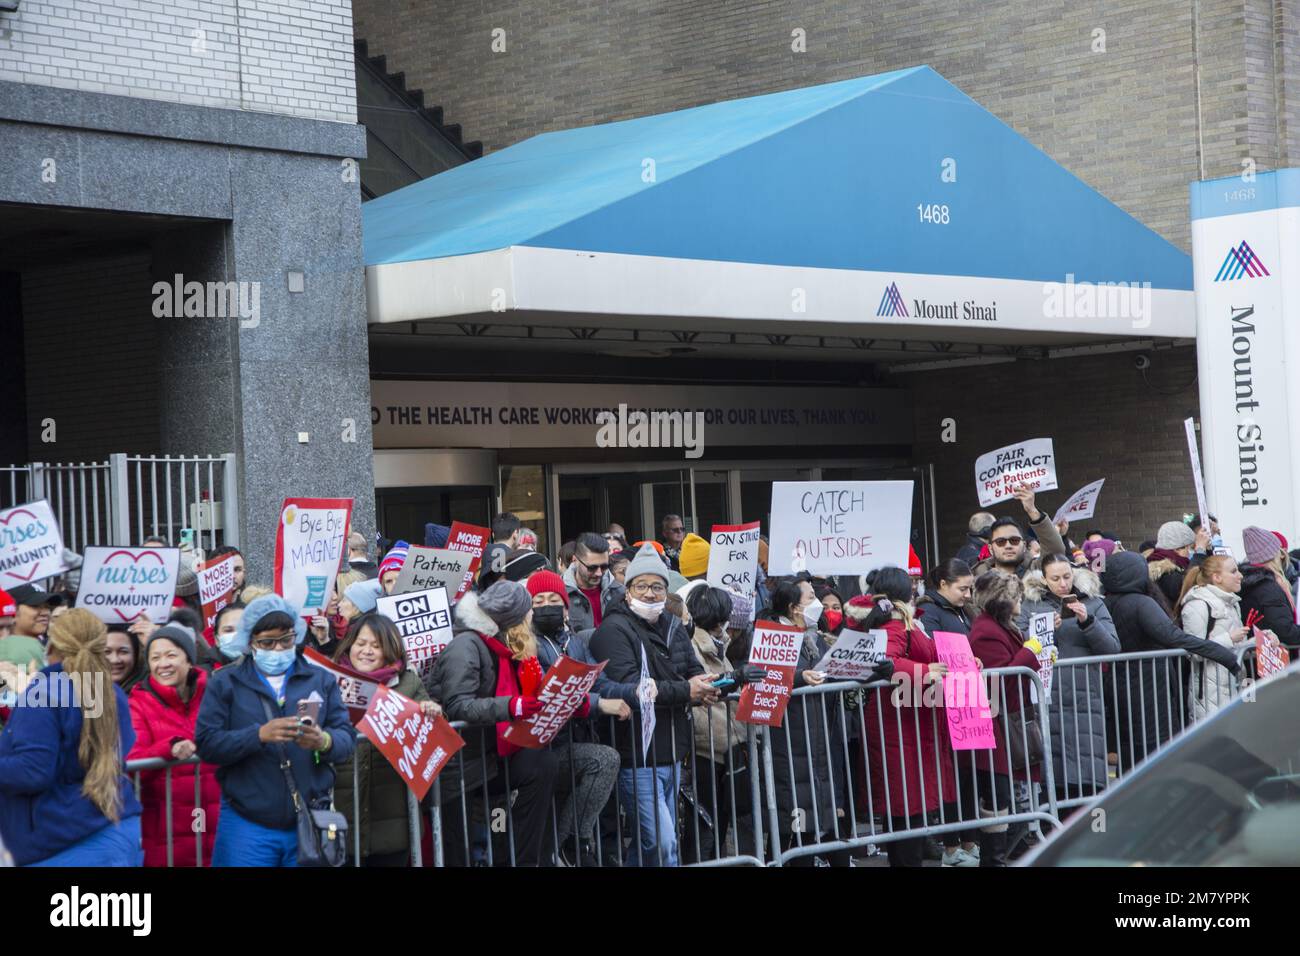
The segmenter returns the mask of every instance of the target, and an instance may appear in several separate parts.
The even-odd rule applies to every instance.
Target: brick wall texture
[[[356,122],[351,6],[349,0],[156,0],[24,0],[16,13],[0,14],[0,80],[4,80],[214,107],[245,109],[344,122]]]

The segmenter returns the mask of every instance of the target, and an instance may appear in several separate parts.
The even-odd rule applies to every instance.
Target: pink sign
[[[936,631],[933,636],[939,660],[948,666],[948,672],[943,681],[945,707],[953,750],[976,750],[995,749],[997,745],[985,684],[966,636],[958,633]]]

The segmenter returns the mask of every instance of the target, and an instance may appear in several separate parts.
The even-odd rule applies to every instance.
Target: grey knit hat
[[[532,606],[531,596],[525,586],[515,581],[501,580],[494,583],[478,596],[478,606],[503,632],[524,620]]]
[[[1248,526],[1243,531],[1243,538],[1247,563],[1256,565],[1265,564],[1277,556],[1281,548],[1278,538],[1269,530],[1255,526]]]
[[[144,658],[147,663],[149,650],[154,642],[161,639],[169,641],[182,649],[186,655],[191,665],[197,664],[197,648],[195,634],[189,627],[174,622],[166,625],[153,632],[146,644]]]
[[[650,574],[661,578],[667,588],[668,582],[668,569],[662,558],[652,544],[646,542],[636,554],[626,570],[624,580],[628,585],[638,576]]]
[[[1158,531],[1156,542],[1156,547],[1160,549],[1173,550],[1193,545],[1195,541],[1195,533],[1189,526],[1180,521],[1168,521],[1161,525]]]

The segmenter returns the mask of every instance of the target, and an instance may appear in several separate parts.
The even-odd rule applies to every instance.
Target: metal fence
[[[670,720],[665,754],[654,739],[642,755],[638,719],[571,720],[550,748],[525,759],[496,757],[496,727],[453,724],[467,742],[437,778],[422,806],[406,791],[411,866],[513,866],[551,858],[571,835],[576,849],[590,843],[592,865],[846,865],[850,856],[882,851],[916,859],[923,842],[937,837],[950,848],[974,843],[1004,854],[1019,835],[1058,826],[1064,812],[1085,803],[1189,726],[1242,692],[1253,672],[1249,653],[1240,679],[1231,678],[1213,708],[1194,710],[1188,693],[1196,666],[1217,666],[1180,650],[1057,660],[1048,692],[1038,674],[1023,667],[982,671],[999,749],[952,750],[943,706],[939,685],[915,687],[900,679],[865,684],[842,682],[795,689],[781,728],[760,727],[735,721],[737,694],[716,704],[685,708],[685,734]],[[168,770],[166,818],[172,820],[170,768],[186,762],[132,761],[128,773]],[[360,821],[362,776],[353,754],[352,821]],[[361,832],[355,824],[349,836],[351,864],[361,865]],[[1015,751],[1033,755],[1036,732],[1041,733],[1041,754],[1036,761],[1017,761]],[[619,768],[614,784],[599,785],[601,765]],[[172,827],[168,828],[168,862],[172,861]],[[585,866],[581,852],[570,862]]]
[[[36,462],[24,465],[0,466],[0,509],[42,499],[47,500],[59,524],[65,546],[78,553],[88,545],[132,546],[140,544],[146,536],[161,536],[174,546],[183,527],[195,528],[195,547],[206,550],[222,544],[239,546],[237,463],[235,454],[208,456],[134,456],[117,452],[101,462],[61,463]]]

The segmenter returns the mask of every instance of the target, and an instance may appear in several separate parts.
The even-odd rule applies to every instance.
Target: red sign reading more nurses
[[[485,527],[472,525],[453,520],[446,545],[447,549],[469,552],[474,556],[461,586],[452,598],[452,603],[459,601],[471,586],[480,567],[482,556],[490,537],[490,530]]]
[[[419,800],[423,799],[442,768],[464,745],[464,741],[443,716],[429,717],[423,714],[418,703],[385,687],[380,687],[372,699],[358,728],[386,758]]]
[[[521,747],[536,749],[547,746],[586,700],[597,677],[607,662],[589,665],[562,655],[544,677],[537,695],[543,709],[531,718],[515,721],[507,728],[504,735],[506,740]]]
[[[767,669],[764,679],[756,683],[744,685],[736,712],[736,721],[780,727],[793,689],[794,679],[804,635],[800,627],[759,620],[756,624],[748,663],[761,665]]]
[[[199,568],[196,573],[206,627],[213,627],[217,613],[229,604],[235,588],[235,572],[236,554],[228,553],[212,563]]]

